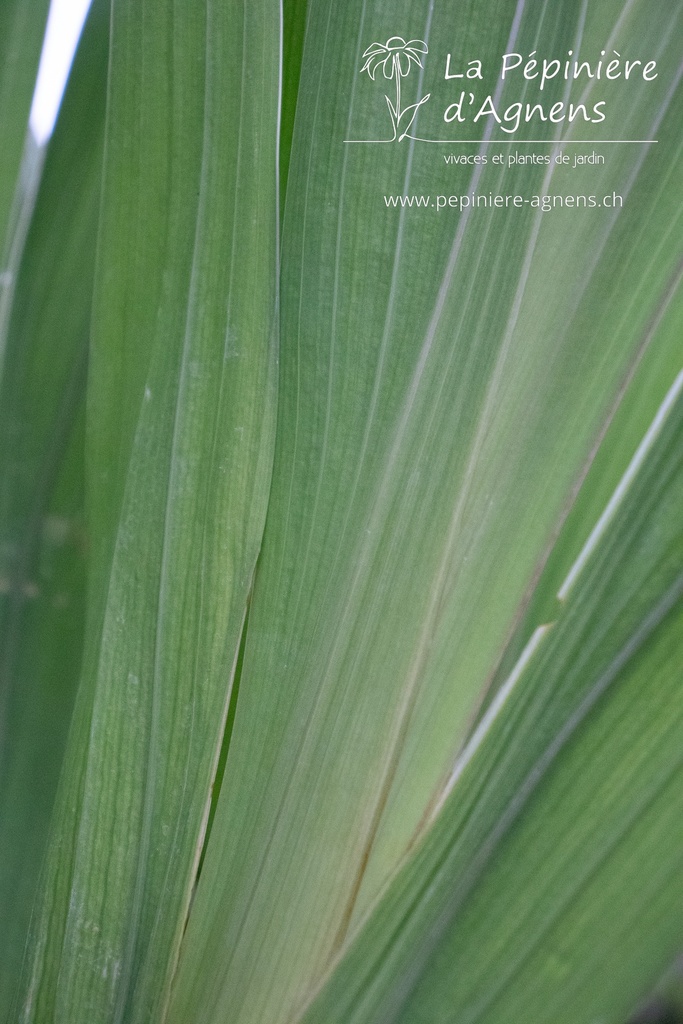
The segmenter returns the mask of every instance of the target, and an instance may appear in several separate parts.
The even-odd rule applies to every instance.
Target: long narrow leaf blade
[[[8,1018],[10,999],[16,984],[72,710],[83,647],[86,553],[83,492],[85,387],[101,174],[108,35],[108,5],[96,0],[74,63],[54,135],[49,144],[38,195],[14,291],[0,395],[0,915],[0,1021]]]
[[[34,936],[21,1020],[78,1022],[147,1021],[163,1011],[192,893],[237,652],[261,536],[270,479],[276,389],[277,131],[280,29],[278,4],[260,2],[188,5],[117,3],[113,8],[109,102],[88,398],[88,522],[91,535],[89,618],[82,686],[46,878],[46,896]]]

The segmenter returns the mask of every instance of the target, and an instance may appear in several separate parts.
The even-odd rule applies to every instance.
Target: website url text
[[[623,197],[614,192],[602,197],[592,195],[533,195],[529,197],[518,195],[484,193],[480,194],[475,193],[462,195],[383,195],[385,206],[389,208],[425,208],[440,211],[451,209],[461,210],[482,208],[497,209],[523,208],[527,206],[547,213],[555,209],[573,209],[594,208],[619,209],[623,207]]]

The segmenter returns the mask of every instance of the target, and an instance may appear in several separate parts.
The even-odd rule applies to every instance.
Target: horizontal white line
[[[660,140],[551,140],[547,139],[535,140],[519,140],[511,139],[489,140],[481,139],[459,140],[431,140],[408,137],[416,141],[446,145],[473,144],[514,144],[518,145],[539,144],[550,144],[558,146],[583,144],[587,145],[624,144],[636,144],[643,145],[655,144]],[[344,140],[344,144],[372,144],[392,142],[397,140]]]

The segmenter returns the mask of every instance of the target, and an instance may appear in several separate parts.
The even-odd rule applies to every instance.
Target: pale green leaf
[[[678,949],[683,921],[683,840],[681,795],[683,710],[678,671],[683,630],[683,536],[679,514],[683,497],[683,371],[678,377],[644,441],[615,494],[623,496],[598,542],[585,560],[556,620],[537,632],[508,683],[463,752],[431,830],[379,902],[304,1020],[306,1024],[377,1021],[489,1024],[512,1019],[556,1024],[622,1020]]]
[[[548,604],[602,511],[603,485],[589,470],[606,431],[610,440],[608,486],[614,487],[639,441],[636,425],[610,432],[624,395],[641,366],[653,377],[639,417],[656,410],[670,386],[681,334],[658,327],[671,301],[680,264],[678,51],[682,5],[660,2],[518,5],[345,4],[312,0],[309,9],[283,231],[281,389],[274,480],[247,638],[240,693],[216,818],[181,954],[170,1021],[290,1021],[420,835],[490,685],[499,682],[511,637],[530,638],[524,627],[531,595],[584,478],[589,491],[544,582]],[[424,72],[406,79],[404,102],[443,93],[444,50],[453,46],[495,68],[505,50],[561,52],[584,45],[657,55],[660,77],[609,93],[611,132],[627,139],[660,138],[657,146],[614,146],[604,164],[575,168],[446,166],[440,148],[418,143],[345,145],[345,139],[379,139],[389,128],[381,85],[359,74],[367,45],[398,33],[430,43]],[[484,193],[623,195],[624,209],[510,210],[387,209],[385,194],[461,194]],[[577,126],[522,125],[517,139],[576,135]],[[426,136],[443,130],[438,104],[417,121]],[[503,93],[503,103],[537,97],[534,87],[515,82]],[[562,80],[548,87],[547,105],[562,97]],[[592,84],[589,99],[603,96],[603,84]]]

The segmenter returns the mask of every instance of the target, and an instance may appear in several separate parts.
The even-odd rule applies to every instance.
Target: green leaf
[[[17,278],[7,334],[7,349],[0,397],[0,833],[0,1021],[8,1018],[9,1000],[17,981],[40,864],[44,849],[80,669],[84,624],[86,548],[83,483],[85,378],[101,176],[108,27],[108,6],[96,0],[74,63],[57,125],[48,147],[41,183]]]
[[[681,930],[681,703],[676,672],[683,635],[683,447],[680,160],[682,0],[565,0],[560,4],[470,0],[465,4],[307,0],[145,5],[113,4],[105,155],[89,364],[85,465],[89,569],[83,669],[16,1019],[26,1024],[489,1024],[518,1020],[538,1024],[618,1024],[672,962]],[[443,111],[461,90],[442,76],[447,50],[481,59],[486,81],[471,86],[500,106],[539,101],[538,83],[519,75],[500,82],[500,54],[595,53],[657,57],[656,78],[546,82],[542,101],[605,102],[604,125],[535,118],[511,134],[490,119],[446,123]],[[392,81],[363,72],[364,55],[386,53],[396,32],[419,43],[425,61]],[[480,206],[475,196],[597,196],[596,207]],[[572,156],[593,149],[605,160],[572,167]],[[474,166],[445,162],[450,150],[481,158]],[[390,130],[408,110],[410,136]]]
[[[238,647],[261,537],[271,473],[276,388],[277,138],[280,29],[278,4],[259,2],[192,5],[117,3],[113,10],[106,142],[88,393],[86,478],[91,549],[88,621],[82,683],[46,877],[42,912],[34,930],[21,1020],[78,1022],[145,1021],[162,1016],[197,870]]]
[[[2,270],[5,270],[10,240],[8,235],[13,215],[13,203],[21,201],[21,189],[17,185],[24,146],[28,130],[28,121],[50,0],[5,0],[0,8],[0,249],[2,253]]]
[[[283,235],[281,392],[273,485],[225,777],[181,956],[169,1021],[257,1023],[292,1020],[421,834],[491,684],[499,684],[511,637],[521,649],[543,617],[523,628],[529,601],[584,478],[601,491],[590,469],[606,431],[617,480],[634,453],[634,429],[609,432],[632,377],[646,363],[654,379],[645,406],[657,408],[671,383],[678,336],[672,329],[653,363],[648,360],[680,266],[680,207],[675,181],[680,152],[680,75],[674,39],[681,26],[681,5],[606,2],[588,9],[573,3],[513,10],[504,3],[371,5],[313,0],[309,9]],[[496,69],[503,51],[562,53],[581,44],[657,54],[659,78],[609,93],[610,132],[626,139],[660,138],[658,145],[605,147],[609,159],[593,167],[446,166],[438,147],[415,143],[364,145],[343,142],[387,137],[387,113],[382,91],[359,72],[367,45],[397,33],[430,42],[430,62],[404,86],[404,101],[444,95],[442,47],[454,44]],[[623,208],[533,210],[390,208],[385,195],[469,195],[479,193],[624,196]],[[555,618],[554,595],[592,528],[595,496],[586,499],[544,585]],[[579,126],[522,125],[516,139],[575,137]],[[441,137],[443,107],[430,101],[419,114],[420,135]],[[500,104],[537,97],[534,85],[508,85]],[[562,97],[563,81],[551,83],[547,106]],[[592,83],[589,100],[603,98],[604,84]]]
[[[284,0],[282,7],[283,22],[282,37],[282,87],[280,121],[280,193],[283,198],[286,194],[286,190],[293,139],[306,25],[308,0]]]
[[[512,676],[464,750],[429,833],[384,894],[304,1020],[358,1024],[362,1021],[495,1022],[512,1019],[579,1024],[600,1019],[621,1021],[679,947],[683,916],[677,908],[683,888],[680,737],[683,724],[677,669],[683,637],[683,533],[677,513],[683,499],[683,370],[679,375],[614,495],[610,521],[577,561],[557,621],[538,630]]]

